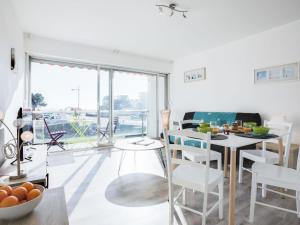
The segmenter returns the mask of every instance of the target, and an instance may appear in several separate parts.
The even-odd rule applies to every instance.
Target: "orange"
[[[19,201],[19,204],[22,204],[28,202],[26,200],[23,200]]]
[[[30,191],[27,195],[27,200],[29,201],[37,197],[41,194],[41,191],[38,189],[34,189]]]
[[[21,187],[25,187],[29,193],[33,188],[34,190],[34,184],[30,182],[26,182],[22,184]]]
[[[17,205],[19,202],[18,198],[14,196],[9,196],[2,200],[1,204],[0,202],[0,207],[9,207]]]
[[[1,185],[0,188],[0,190],[5,190],[9,196],[10,194],[11,196],[12,190],[13,190],[11,186],[5,185]]]
[[[7,191],[3,190],[0,190],[0,203],[4,198],[8,197]]]
[[[18,187],[12,190],[12,196],[14,196],[18,198],[19,200],[23,200],[27,198],[27,194],[28,192],[26,188],[24,187]]]

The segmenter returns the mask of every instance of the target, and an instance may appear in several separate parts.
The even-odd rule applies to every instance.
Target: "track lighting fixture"
[[[172,3],[168,5],[160,4],[156,5],[158,8],[160,13],[162,14],[164,9],[165,8],[170,10],[171,11],[169,16],[172,17],[174,14],[174,12],[182,13],[183,18],[187,18],[187,17],[185,13],[189,12],[186,10],[178,9],[178,5],[176,3]]]

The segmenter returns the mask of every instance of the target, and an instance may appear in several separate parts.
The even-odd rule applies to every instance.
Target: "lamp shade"
[[[0,113],[0,120],[4,120],[5,115],[1,110]]]
[[[22,133],[21,136],[22,141],[27,142],[28,142],[32,141],[33,137],[33,133],[29,131],[26,131]]]
[[[22,128],[24,124],[22,119],[16,119],[15,121],[14,119],[13,125],[18,128]]]
[[[163,129],[167,129],[167,130],[169,129],[170,117],[171,111],[169,110],[162,110],[161,113],[162,119],[162,123]]]

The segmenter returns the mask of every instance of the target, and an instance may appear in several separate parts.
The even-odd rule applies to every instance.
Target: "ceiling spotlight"
[[[159,11],[161,15],[163,13],[163,9],[162,6],[159,6]]]
[[[171,10],[171,12],[169,16],[171,17],[173,16],[175,12],[180,13],[182,13],[183,18],[187,18],[186,14],[185,13],[189,12],[186,10],[179,9],[177,4],[176,3],[172,3],[168,5],[160,4],[155,6],[159,7],[158,8],[160,13],[162,14],[163,12],[163,8],[166,8]]]
[[[170,16],[171,18],[174,14],[174,10],[171,10]]]

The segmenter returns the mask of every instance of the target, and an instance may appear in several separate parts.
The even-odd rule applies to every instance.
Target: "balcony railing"
[[[49,142],[50,138],[44,123],[43,118],[45,118],[49,127],[51,132],[58,131],[65,131],[66,133],[61,140],[63,142],[67,144],[86,143],[96,143],[97,139],[97,128],[99,127],[97,123],[97,111],[33,111],[33,119],[34,139],[34,143],[37,144],[45,143]],[[118,123],[113,137],[123,137],[147,135],[148,119],[148,110],[114,110],[113,117],[118,117]],[[109,110],[100,112],[100,130],[104,131],[108,129],[109,117]],[[100,134],[100,141],[107,142],[108,140]]]

